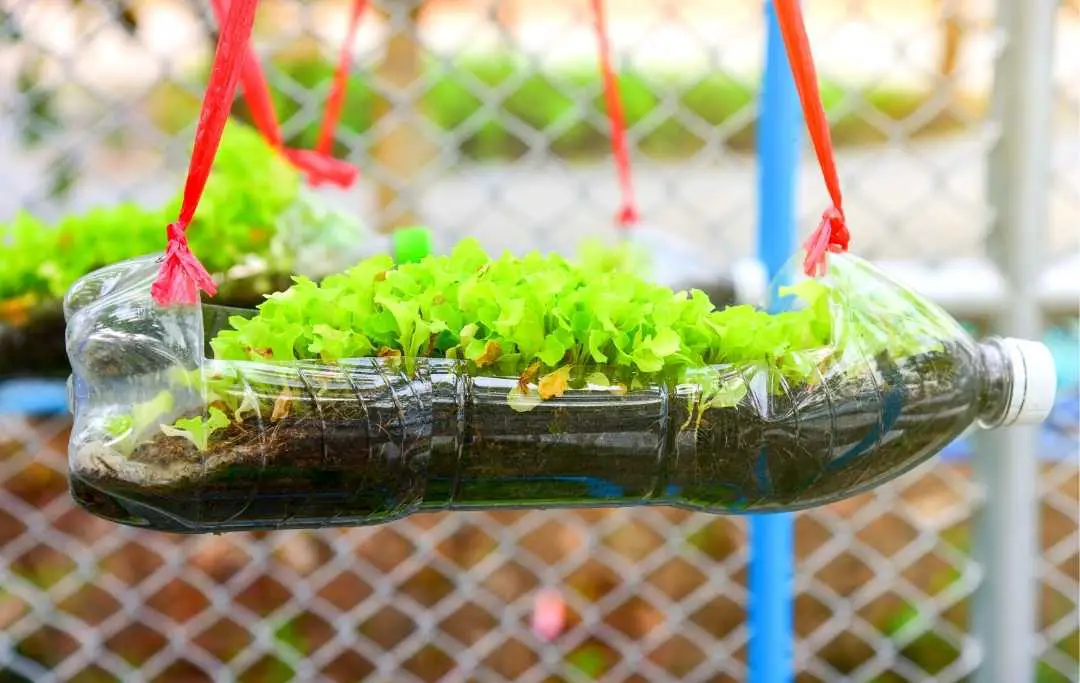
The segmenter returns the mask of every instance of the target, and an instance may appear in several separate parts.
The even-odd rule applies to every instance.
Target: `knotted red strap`
[[[830,131],[819,90],[816,72],[799,0],[774,0],[777,17],[807,126],[832,204],[823,214],[821,222],[804,245],[807,252],[804,264],[804,272],[811,278],[825,273],[827,253],[843,253],[849,248],[850,236],[843,211],[841,190],[836,168]]]
[[[178,221],[169,225],[167,229],[168,243],[158,278],[153,284],[151,290],[153,298],[159,305],[166,306],[173,304],[193,305],[198,302],[200,289],[212,296],[216,293],[216,284],[202,265],[190,250],[185,232],[185,225]]]
[[[315,150],[284,148],[283,152],[287,159],[297,168],[303,172],[309,185],[315,187],[326,184],[344,188],[351,187],[358,175],[358,169],[347,162]]]
[[[331,155],[334,132],[339,122],[347,88],[352,45],[359,27],[359,21],[367,4],[366,0],[354,0],[345,41],[341,48],[332,86],[320,130],[315,151],[286,148],[273,106],[268,84],[255,51],[247,44],[244,69],[241,77],[244,97],[252,116],[252,121],[270,144],[281,151],[297,169],[301,171],[310,185],[317,186],[326,184],[344,188],[351,187],[358,175],[358,169],[344,161],[336,159]],[[219,22],[223,23],[229,11],[230,0],[212,0],[212,6]]]
[[[252,31],[257,0],[235,0],[228,13],[219,37],[208,85],[204,97],[184,190],[182,206],[177,221],[167,227],[168,244],[158,277],[152,286],[152,296],[159,305],[166,306],[177,304],[194,305],[198,303],[200,289],[212,296],[216,293],[216,286],[206,270],[190,250],[185,234],[199,203],[227,121],[245,59],[245,49]]]
[[[630,154],[626,137],[626,124],[618,77],[612,63],[610,52],[610,44],[604,10],[603,0],[592,0],[592,7],[599,50],[599,64],[603,81],[607,113],[610,124],[611,144],[622,195],[621,206],[616,219],[620,228],[627,229],[637,224],[639,216],[634,190]]]

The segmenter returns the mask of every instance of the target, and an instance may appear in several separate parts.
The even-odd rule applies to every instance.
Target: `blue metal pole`
[[[795,187],[801,128],[801,117],[795,86],[771,0],[765,0],[766,27],[766,52],[757,136],[758,146],[758,254],[774,285],[778,285],[785,264],[793,255],[796,246],[795,213]],[[794,636],[792,615],[794,583],[793,518],[788,514],[771,514],[750,517],[749,618],[749,683],[789,683],[794,679],[793,662]]]

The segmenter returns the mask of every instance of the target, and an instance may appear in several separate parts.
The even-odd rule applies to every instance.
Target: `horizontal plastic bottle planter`
[[[823,349],[809,381],[791,386],[762,366],[704,368],[669,381],[623,375],[597,367],[572,368],[566,393],[546,400],[510,400],[520,378],[483,376],[457,360],[358,359],[333,364],[226,362],[205,359],[204,312],[196,308],[156,308],[148,290],[158,267],[152,258],[123,263],[91,275],[72,289],[66,302],[74,426],[70,447],[72,493],[92,513],[121,523],[183,533],[360,525],[388,522],[417,512],[445,510],[662,505],[727,514],[796,510],[836,501],[879,486],[927,460],[975,423],[987,428],[1043,420],[1054,402],[1053,360],[1041,344],[1007,339],[972,340],[956,322],[854,257],[834,257],[832,267],[867,304],[837,307],[834,323],[841,338],[858,324],[904,340],[902,355],[880,350],[868,356],[869,342]]]

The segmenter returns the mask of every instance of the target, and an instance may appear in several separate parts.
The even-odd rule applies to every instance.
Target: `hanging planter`
[[[591,272],[553,256],[491,259],[469,240],[449,255],[395,268],[387,257],[371,259],[318,285],[305,280],[217,329],[205,329],[203,306],[159,307],[149,295],[158,267],[152,259],[129,261],[91,276],[72,289],[68,303],[75,425],[71,443],[71,473],[75,498],[94,513],[124,523],[182,532],[381,523],[417,511],[503,507],[673,505],[724,513],[801,509],[841,499],[879,485],[924,462],[975,423],[988,427],[1043,420],[1054,400],[1053,360],[1041,344],[995,339],[977,343],[948,315],[853,256],[835,257],[825,278],[802,280],[786,293],[793,306],[775,315],[743,306],[715,310],[702,294],[682,295],[621,273]]]
[[[64,330],[62,299],[67,289],[78,279],[107,264],[158,251],[167,214],[175,211],[180,199],[163,208],[147,208],[132,202],[93,208],[83,213],[71,215],[50,226],[25,213],[0,228],[0,260],[5,264],[0,275],[0,379],[16,376],[65,376],[70,373],[63,344]],[[301,176],[284,162],[251,130],[235,123],[228,128],[208,181],[195,246],[208,255],[207,266],[222,289],[220,302],[249,308],[262,301],[262,295],[289,286],[291,274],[303,265],[287,249],[295,240]],[[352,228],[352,224],[324,217],[322,225],[335,223]]]
[[[234,0],[222,32],[181,209],[163,259],[139,258],[97,271],[72,287],[65,301],[74,424],[70,446],[72,494],[87,510],[121,523],[183,533],[374,524],[422,510],[667,505],[720,513],[797,510],[839,500],[885,483],[932,457],[973,424],[987,428],[1043,421],[1054,403],[1055,378],[1053,358],[1042,344],[1010,339],[973,340],[947,313],[846,252],[849,240],[826,127],[804,42],[789,42],[807,118],[833,203],[806,244],[805,256],[768,312],[747,305],[716,309],[703,292],[676,291],[616,268],[533,254],[492,259],[468,239],[447,255],[395,266],[390,256],[376,256],[318,283],[302,278],[252,312],[205,306],[199,290],[213,296],[216,286],[190,248],[186,238],[243,63],[255,0]],[[786,39],[802,32],[797,3],[777,2]]]

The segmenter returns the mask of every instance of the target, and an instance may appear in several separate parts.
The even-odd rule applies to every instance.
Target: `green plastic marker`
[[[392,234],[392,246],[395,263],[400,264],[418,262],[432,253],[433,249],[433,241],[431,231],[424,227],[418,226],[396,229]]]

